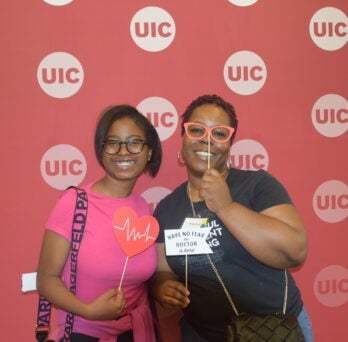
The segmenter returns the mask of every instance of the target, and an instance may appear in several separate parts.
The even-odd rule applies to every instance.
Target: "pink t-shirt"
[[[76,285],[78,298],[85,302],[89,302],[111,288],[118,288],[127,257],[118,242],[113,231],[113,217],[116,210],[121,207],[130,207],[137,213],[139,217],[150,214],[149,206],[143,198],[133,192],[128,198],[114,198],[96,193],[91,190],[92,183],[84,187],[88,198],[88,205],[87,222],[78,254],[77,277]],[[155,272],[157,261],[156,248],[153,244],[150,248],[134,256],[129,257],[122,284],[126,299],[126,315],[119,320],[107,321],[90,321],[75,315],[73,331],[107,340],[112,337],[115,342],[115,336],[126,330],[133,329],[134,337],[138,336],[140,341],[151,341],[153,337],[153,324],[147,298],[147,289],[145,283]],[[63,193],[53,209],[46,225],[46,229],[56,232],[70,241],[71,237],[72,220],[75,206],[76,196],[75,190],[71,189]],[[57,314],[59,327],[58,338],[62,336],[65,323],[65,311],[58,310]],[[70,261],[70,255],[63,272],[64,278],[68,288],[69,287]]]

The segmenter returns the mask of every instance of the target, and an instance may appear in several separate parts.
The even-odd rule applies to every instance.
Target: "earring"
[[[226,164],[228,171],[231,167],[231,161],[230,156],[226,161]]]
[[[182,155],[181,152],[178,152],[177,155],[177,161],[179,166],[181,167],[185,166],[186,163],[185,162],[183,158],[182,159]]]

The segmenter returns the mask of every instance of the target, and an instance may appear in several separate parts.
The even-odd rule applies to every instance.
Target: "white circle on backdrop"
[[[336,180],[330,180],[323,183],[318,187],[313,195],[313,208],[316,215],[323,221],[330,223],[334,223],[342,221],[348,217],[348,186],[344,183],[340,181]]]
[[[46,151],[41,160],[40,167],[41,175],[47,184],[56,189],[64,190],[69,186],[77,186],[84,180],[87,170],[87,165],[86,160],[81,151],[72,145],[64,144],[60,144],[51,147]]]
[[[234,92],[241,95],[250,95],[259,91],[263,86],[267,77],[267,71],[265,63],[259,55],[251,51],[239,51],[230,56],[225,63],[223,72],[225,81],[228,87]]]
[[[39,85],[44,92],[49,95],[56,98],[66,98],[72,96],[78,92],[82,85],[84,80],[84,73],[81,63],[72,55],[65,52],[55,52],[48,55],[41,61],[37,70],[37,77]]]
[[[168,12],[161,8],[153,6],[146,7],[138,11],[133,17],[130,24],[130,30],[131,36],[136,45],[142,49],[151,52],[157,52],[165,49],[173,42],[176,32],[176,26],[172,17]]]
[[[172,136],[175,132],[178,125],[178,115],[176,109],[172,103],[166,99],[161,97],[150,97],[143,100],[137,105],[137,109],[152,122],[157,131],[161,141],[165,140]]]
[[[322,269],[317,275],[314,282],[314,293],[318,301],[322,304],[328,307],[338,307],[344,305],[348,300],[348,269],[343,266],[339,265],[331,265]]]
[[[310,22],[309,29],[310,35],[314,43],[320,48],[324,50],[331,51],[337,50],[343,47],[347,43],[348,37],[348,20],[346,14],[340,10],[336,8],[332,7],[325,7],[317,11],[312,17]]]
[[[336,94],[328,94],[319,98],[315,103],[312,109],[311,117],[314,128],[322,135],[328,137],[337,137],[344,134],[348,129],[348,104],[347,100],[343,97]]]
[[[45,2],[51,5],[56,6],[63,6],[72,2],[74,1],[72,0],[42,0]]]
[[[154,211],[158,203],[166,196],[172,192],[172,191],[167,188],[163,187],[153,187],[144,191],[141,196],[143,197],[150,206],[152,210],[153,211]]]
[[[257,141],[249,139],[246,139],[235,142],[231,147],[230,152],[231,156],[230,158],[231,162],[231,166],[234,168],[246,170],[257,170],[262,169],[267,170],[269,166],[269,157],[267,151],[262,144]]]
[[[231,3],[238,6],[244,7],[252,5],[258,1],[259,0],[227,0]]]

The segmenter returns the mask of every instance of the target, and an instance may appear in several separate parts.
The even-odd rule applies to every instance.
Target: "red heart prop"
[[[115,212],[113,222],[113,226],[115,235],[122,248],[128,257],[134,256],[150,247],[156,240],[159,233],[159,225],[157,221],[153,216],[147,215],[138,218],[137,214],[131,207],[122,207]]]

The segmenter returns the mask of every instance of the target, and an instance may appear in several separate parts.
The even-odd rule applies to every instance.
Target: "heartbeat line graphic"
[[[142,234],[139,232],[137,232],[135,227],[134,227],[131,229],[130,230],[129,217],[125,222],[123,226],[121,227],[115,225],[113,226],[114,228],[122,231],[126,231],[126,240],[129,241],[132,237],[133,239],[133,241],[140,240],[144,238],[146,243],[149,240],[154,240],[157,238],[150,236],[149,237],[150,224],[148,224],[144,234]]]

